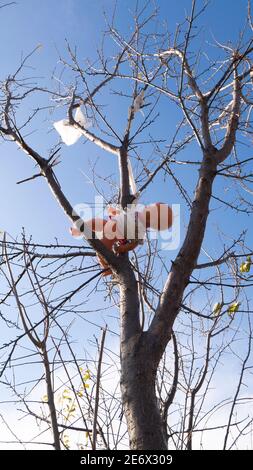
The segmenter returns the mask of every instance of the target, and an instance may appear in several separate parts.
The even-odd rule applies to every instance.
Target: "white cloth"
[[[54,127],[59,134],[63,142],[68,146],[74,144],[78,141],[82,134],[81,130],[74,127],[70,125],[68,120],[67,119],[63,119],[54,123]],[[82,112],[80,107],[78,107],[75,113],[74,120],[80,124],[83,128],[88,129],[92,124],[91,120],[84,116]]]

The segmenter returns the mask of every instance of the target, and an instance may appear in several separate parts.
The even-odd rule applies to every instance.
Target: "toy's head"
[[[108,206],[107,208],[107,212],[109,217],[114,217],[120,214],[121,212],[122,211],[118,208],[112,207],[114,206]]]

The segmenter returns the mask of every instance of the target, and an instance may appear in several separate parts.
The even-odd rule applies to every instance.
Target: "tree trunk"
[[[212,192],[212,186],[217,166],[216,149],[211,149],[211,153],[206,153],[201,166],[199,180],[197,186],[186,237],[178,256],[174,263],[154,318],[147,332],[142,332],[139,323],[139,307],[138,290],[133,272],[126,266],[120,283],[121,287],[121,388],[124,412],[126,417],[131,449],[148,450],[167,450],[166,436],[164,430],[164,426],[155,393],[155,384],[157,369],[163,353],[170,339],[174,321],[179,311],[182,297],[199,254],[204,235],[209,209],[209,204]]]
[[[124,412],[127,422],[131,450],[167,450],[167,442],[161,415],[158,406],[155,389],[156,367],[153,362],[148,359],[150,356],[147,350],[148,346],[145,340],[145,333],[140,334],[142,335],[131,339],[127,344],[124,344],[121,350],[121,389]]]
[[[151,355],[151,345],[147,338],[147,333],[142,331],[139,318],[139,303],[138,288],[135,276],[130,264],[128,263],[127,256],[123,256],[121,261],[122,267],[122,271],[118,276],[118,280],[120,288],[121,337],[121,388],[123,408],[126,419],[131,449],[136,450],[167,449],[167,445],[162,421],[157,402],[155,390],[155,383],[157,368],[158,364]]]

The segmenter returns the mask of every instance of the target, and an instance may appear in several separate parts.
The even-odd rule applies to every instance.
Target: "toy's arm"
[[[130,242],[123,245],[116,246],[114,250],[117,254],[122,254],[127,252],[131,250],[134,250],[138,245],[139,244],[137,240],[134,240]]]

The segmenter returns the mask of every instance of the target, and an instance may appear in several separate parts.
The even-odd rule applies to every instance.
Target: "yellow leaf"
[[[222,303],[218,302],[214,304],[213,307],[212,313],[216,316],[219,316],[221,312],[222,307]]]
[[[250,256],[248,257],[247,257],[246,261],[242,262],[242,263],[239,269],[240,271],[240,272],[244,273],[245,272],[249,272],[251,267],[252,261]]]
[[[70,393],[68,389],[65,389],[62,394],[62,398],[64,399],[71,400]]]
[[[63,442],[67,449],[68,447],[69,449],[70,444],[70,440],[68,435],[66,434],[64,434],[63,437]]]
[[[86,370],[85,374],[83,376],[83,381],[90,380],[91,377],[90,372],[89,370]]]
[[[240,304],[240,302],[234,302],[234,303],[230,305],[227,311],[229,315],[231,315],[237,312],[239,308]]]

